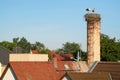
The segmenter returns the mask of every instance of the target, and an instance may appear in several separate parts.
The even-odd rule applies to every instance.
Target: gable
[[[64,76],[63,77],[61,80],[71,80],[69,76],[67,74]]]
[[[9,67],[6,72],[2,80],[17,80],[14,74],[14,73],[10,67]]]

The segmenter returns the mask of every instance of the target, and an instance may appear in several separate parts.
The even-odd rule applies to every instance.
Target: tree
[[[101,60],[104,61],[116,61],[120,60],[120,41],[116,41],[116,38],[111,38],[107,35],[103,34],[101,34],[101,42],[100,40],[101,47],[101,51],[100,49],[101,53]]]
[[[6,41],[2,41],[1,43],[0,41],[0,46],[3,46],[4,47],[10,51],[12,51],[15,46],[16,48],[16,45],[14,43]]]
[[[63,53],[67,54],[68,53],[72,53],[75,59],[76,57],[77,59],[77,54],[79,50],[80,54],[79,56],[81,56],[81,60],[86,60],[86,52],[82,51],[80,44],[74,42],[70,43],[71,42],[65,42],[67,43],[63,44],[63,47],[56,50],[56,53],[62,54]]]
[[[39,42],[36,42],[35,44],[38,50],[44,50],[45,48],[44,44]]]
[[[38,50],[40,54],[41,53],[46,53],[46,50],[44,44],[39,42],[35,42],[35,44],[31,44],[31,49],[34,50]]]
[[[73,53],[73,54],[82,49],[80,49],[80,44],[74,42],[70,43],[71,42],[68,42],[64,43],[62,48],[61,48],[57,50],[63,53]]]
[[[19,37],[16,38],[13,38],[13,43],[17,44],[16,45],[16,47],[19,41]]]
[[[56,53],[60,53],[58,54],[62,53],[66,54],[67,53],[73,53],[71,54],[77,53],[75,52],[81,50],[80,47],[81,46],[77,43],[73,42],[74,43],[67,42],[63,44],[63,47],[56,50]]]
[[[75,53],[77,51],[81,50],[80,47],[81,46],[77,43],[73,42],[74,43],[66,42],[65,45],[64,43],[62,48],[65,54],[66,53]]]
[[[30,52],[31,46],[30,41],[29,43],[25,37],[19,38],[18,36],[17,38],[13,38],[13,43],[15,43],[17,47],[15,48],[19,48],[18,47],[22,49],[22,53],[26,53]]]
[[[16,44],[18,48],[22,48],[22,52],[25,53],[26,53],[30,52],[31,48],[33,50],[38,50],[40,54],[41,53],[46,53],[45,45],[42,43],[37,41],[33,44],[31,44],[31,43],[27,41],[27,39],[23,37],[22,38],[16,37],[18,38],[13,38],[13,43],[15,43]]]
[[[9,42],[7,41],[0,42],[0,46],[2,46],[6,48],[12,52],[16,53],[20,52],[18,53],[29,53],[31,49],[33,50],[37,50],[41,53],[46,53],[44,54],[48,53],[48,49],[46,49],[44,44],[40,42],[37,41],[33,44],[32,44],[29,42],[28,41],[25,37],[19,38],[18,36],[17,38],[13,38],[13,42]]]

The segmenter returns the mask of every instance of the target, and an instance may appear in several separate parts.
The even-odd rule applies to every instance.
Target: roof
[[[62,74],[59,75],[59,73],[57,73],[55,69],[51,63],[49,62],[10,62],[8,67],[6,68],[7,70],[9,66],[11,68],[12,68],[13,71],[17,79],[18,80],[24,80],[28,79],[33,80],[59,80],[58,77],[59,79]],[[2,76],[2,79],[4,77],[5,73],[5,71]]]
[[[111,80],[110,77],[109,73],[107,72],[96,72],[94,73],[67,73],[68,77],[69,75],[70,80]]]
[[[78,63],[74,61],[59,61],[57,62],[57,66],[56,70],[59,71],[67,71],[65,70],[70,71],[79,71],[80,69],[80,67]]]
[[[114,80],[120,80],[120,62],[98,62],[98,63],[95,67],[94,65],[94,70],[93,68],[92,72],[110,72],[113,79]]]
[[[68,53],[70,54],[58,54],[53,51],[50,51],[50,55],[52,59],[52,56],[56,56],[57,60],[60,61],[72,61],[74,60],[70,58],[73,57],[73,54]]]
[[[73,60],[70,58],[74,56],[71,54],[56,54],[56,56],[59,62],[60,61],[71,61]]]
[[[28,62],[23,61],[25,62],[16,61],[18,62],[10,62],[7,66],[3,74],[2,75],[2,79],[3,79],[8,69],[9,68],[13,70],[11,71],[15,73],[12,73],[16,75],[14,76],[18,79],[16,80],[25,80],[29,78],[31,80],[61,80],[61,79],[65,74],[65,73],[70,71],[71,73],[71,71],[74,72],[72,71],[79,72],[81,70],[79,65],[78,62],[72,61],[58,61],[57,63],[57,67],[54,67],[54,64],[51,62],[40,62],[42,61],[36,62],[34,61],[30,62],[26,61]]]
[[[32,52],[31,50],[32,54],[38,54],[40,52],[37,50],[32,50]]]
[[[0,61],[3,65],[7,65],[9,61],[9,54],[10,52],[5,48],[1,46],[0,47]]]

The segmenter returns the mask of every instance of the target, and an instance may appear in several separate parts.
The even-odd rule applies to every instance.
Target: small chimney
[[[93,13],[89,13],[85,15],[85,19],[87,22],[87,61],[89,68],[94,62],[95,61],[100,61],[100,21],[101,19],[100,14]]]
[[[55,54],[52,56],[52,61],[55,68],[59,67],[57,65],[57,58]]]

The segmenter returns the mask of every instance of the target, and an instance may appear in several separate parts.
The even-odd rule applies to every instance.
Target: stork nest
[[[85,15],[85,19],[88,23],[92,23],[97,22],[101,20],[100,14],[94,14],[90,13],[92,14],[87,14]]]

